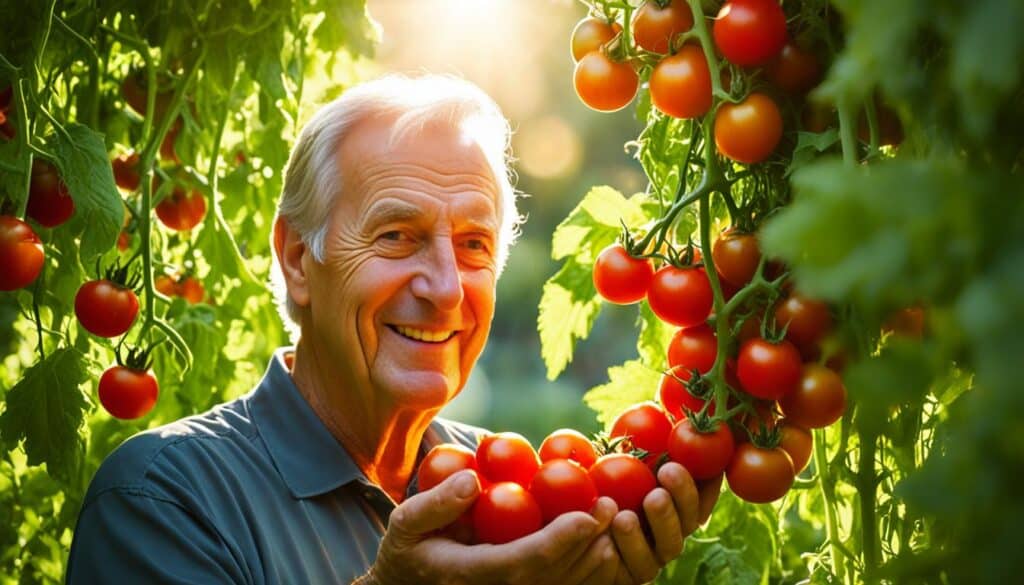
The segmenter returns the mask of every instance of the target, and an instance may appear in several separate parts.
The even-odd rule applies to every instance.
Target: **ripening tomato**
[[[578,22],[572,32],[570,49],[574,62],[579,61],[589,52],[600,50],[604,44],[612,40],[621,28],[617,23],[613,25],[603,20],[587,16]]]
[[[804,94],[816,85],[820,77],[821,70],[817,59],[813,53],[804,51],[794,44],[790,42],[785,44],[778,56],[769,63],[765,68],[768,78],[775,86],[792,95]]]
[[[723,155],[741,163],[752,164],[764,161],[774,150],[782,137],[782,119],[778,107],[769,96],[759,93],[752,93],[739,103],[724,103],[715,115],[714,130],[716,146]]]
[[[641,515],[642,503],[647,494],[657,487],[657,481],[654,474],[648,466],[638,459],[630,455],[622,453],[612,453],[600,457],[589,470],[589,474],[600,496],[609,497],[615,501],[620,511],[631,510]]]
[[[675,424],[669,436],[668,445],[668,452],[671,460],[683,465],[694,479],[699,480],[711,479],[724,471],[732,458],[735,447],[732,433],[726,424],[718,422],[713,423],[713,429],[706,432],[699,431],[688,418],[683,418]]]
[[[0,215],[0,266],[4,266],[0,273],[0,291],[10,291],[25,287],[36,279],[41,272],[45,259],[44,250],[41,240],[28,224],[18,218],[7,215]]]
[[[558,459],[567,459],[575,461],[580,464],[583,468],[588,469],[598,458],[593,444],[581,433],[573,429],[563,428],[550,433],[541,444],[539,451],[540,461],[546,462]]]
[[[458,444],[444,443],[435,446],[425,455],[418,468],[417,477],[417,486],[419,491],[428,490],[438,485],[450,476],[462,470],[477,470],[476,464],[475,453],[467,447]]]
[[[813,436],[809,431],[788,421],[781,421],[780,426],[781,440],[780,445],[790,456],[793,463],[795,474],[798,474],[803,471],[809,461],[812,452],[813,444]]]
[[[586,469],[574,461],[565,459],[556,459],[543,463],[534,476],[529,488],[529,492],[537,502],[541,510],[544,523],[548,523],[561,514],[573,511],[590,512],[598,496],[597,491]]]
[[[135,152],[126,152],[113,159],[111,164],[115,182],[119,188],[129,191],[134,191],[138,189],[141,179],[138,166],[139,162],[139,154]]]
[[[703,409],[707,399],[693,395],[684,383],[692,378],[692,371],[680,366],[676,366],[663,376],[659,388],[659,401],[666,412],[676,421],[685,418],[687,412],[699,412]],[[707,413],[712,416],[715,411],[715,405],[713,401],[708,405]]]
[[[201,282],[194,277],[190,276],[184,279],[178,284],[179,288],[178,291],[180,296],[184,298],[189,304],[196,304],[202,302],[205,296],[205,290]]]
[[[91,333],[103,337],[114,337],[124,334],[132,325],[139,311],[139,301],[134,291],[119,284],[104,279],[87,282],[81,286],[75,297],[75,313],[82,326]]]
[[[800,348],[808,348],[819,342],[832,329],[832,318],[829,308],[826,303],[797,294],[792,294],[779,304],[775,310],[775,319],[778,327],[786,327],[786,338]]]
[[[523,486],[513,482],[500,482],[485,488],[478,497],[472,509],[474,530],[478,541],[483,543],[498,544],[507,543],[537,531],[543,526],[542,512],[534,497]]]
[[[712,249],[712,258],[719,275],[727,282],[738,287],[742,287],[752,280],[761,259],[761,255],[756,238],[753,234],[743,233],[730,229],[723,233],[715,242]]]
[[[730,489],[743,500],[754,503],[766,503],[774,501],[784,496],[793,484],[796,475],[793,462],[788,453],[780,447],[770,448],[763,448],[750,443],[742,443],[736,447],[735,453],[726,470],[726,476]]]
[[[66,186],[55,167],[46,161],[37,158],[33,160],[29,198],[26,209],[27,215],[44,227],[55,227],[64,223],[73,215],[75,207],[74,201],[70,196]]]
[[[763,65],[779,54],[786,42],[787,35],[785,14],[776,0],[731,0],[722,6],[713,25],[713,34],[715,42],[724,57],[738,66],[756,66]]]
[[[795,346],[786,340],[773,343],[762,338],[756,338],[746,342],[741,346],[737,364],[737,374],[743,390],[755,397],[768,400],[777,400],[794,391],[800,383],[801,375],[801,357]]]
[[[839,420],[845,411],[846,403],[846,390],[839,375],[827,367],[814,363],[804,365],[800,382],[796,389],[779,400],[779,405],[786,418],[793,423],[805,428],[823,428]]]
[[[206,211],[206,203],[202,194],[197,189],[187,193],[184,189],[175,187],[172,193],[164,198],[156,207],[157,216],[165,226],[176,231],[187,231],[199,224],[205,215]]]
[[[159,390],[157,380],[150,370],[139,370],[124,366],[117,365],[109,368],[102,375],[99,382],[98,393],[100,402],[105,409],[113,416],[120,419],[133,419],[141,417],[148,413],[154,406],[157,400]]]
[[[653,69],[649,81],[650,95],[653,105],[666,114],[678,118],[694,118],[702,116],[710,110],[712,103],[712,93],[711,76],[704,53],[698,45],[687,44],[680,49],[678,53],[663,58]]]
[[[576,65],[574,76],[574,84],[577,94],[586,106],[597,111],[612,112],[623,108],[631,102],[639,87],[639,79],[631,64],[620,61],[612,61],[602,50],[587,53]]]
[[[516,433],[508,432],[503,432],[486,436],[480,442],[476,450],[477,467],[486,480],[493,482],[514,482],[524,487],[528,487],[533,476],[540,465],[539,458],[526,438]]]
[[[710,315],[713,304],[713,292],[707,276],[703,268],[692,267],[680,268],[667,264],[655,273],[647,298],[650,308],[661,320],[678,327],[691,327],[704,323]]]
[[[692,13],[685,0],[670,0],[667,4],[652,0],[646,0],[637,10],[634,14],[632,22],[634,39],[638,46],[648,51],[664,54],[669,52],[673,41],[677,35],[691,29],[694,23]]]
[[[667,449],[667,441],[672,424],[665,412],[655,403],[649,401],[632,405],[617,416],[612,425],[610,433],[610,437],[627,437],[630,445],[636,449],[642,449],[648,453],[643,459],[645,463],[654,468]]]
[[[630,304],[645,298],[655,271],[648,259],[632,257],[621,244],[611,244],[599,254],[593,269],[593,280],[596,290],[604,299],[617,304]]]

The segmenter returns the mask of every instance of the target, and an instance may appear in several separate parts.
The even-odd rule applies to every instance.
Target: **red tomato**
[[[475,453],[467,447],[455,444],[438,444],[430,450],[420,463],[417,474],[417,486],[419,491],[429,490],[441,483],[450,476],[462,470],[477,470]]]
[[[128,191],[134,191],[138,189],[141,179],[138,168],[139,160],[139,154],[134,152],[124,153],[112,160],[112,169],[117,186]]]
[[[647,494],[657,486],[657,481],[651,469],[637,458],[623,453],[614,453],[601,456],[589,470],[589,474],[600,496],[613,498],[620,510],[631,510],[641,515],[642,503]]]
[[[118,250],[123,252],[128,250],[130,248],[132,237],[128,232],[122,231],[118,235],[117,246]]]
[[[659,400],[667,413],[676,421],[685,418],[687,412],[699,412],[703,409],[706,399],[695,396],[686,388],[685,383],[691,379],[692,372],[681,366],[676,366],[667,374],[663,376],[659,389]],[[708,407],[707,413],[713,415],[715,411],[715,405],[713,401]]]
[[[778,343],[772,343],[761,338],[755,338],[741,345],[737,366],[737,374],[743,390],[756,397],[768,400],[777,400],[794,391],[800,383],[801,375],[801,358],[799,352],[790,342],[783,340]]]
[[[666,451],[668,437],[672,424],[665,412],[655,402],[643,402],[632,406],[623,411],[613,422],[610,437],[628,437],[629,442],[633,448],[645,450],[648,454],[643,460],[650,466],[655,467],[659,459]]]
[[[918,339],[923,337],[925,329],[925,320],[926,316],[923,307],[917,306],[912,306],[894,312],[887,318],[882,327],[883,331],[897,336]]]
[[[715,42],[724,57],[736,65],[745,66],[756,66],[763,65],[779,54],[786,42],[787,35],[785,14],[776,0],[731,0],[722,6],[713,25],[713,34]]]
[[[27,215],[43,226],[52,228],[61,225],[73,215],[75,207],[74,202],[68,193],[66,186],[60,177],[56,168],[48,162],[38,158],[33,160],[29,199],[27,205]]]
[[[679,327],[691,327],[704,323],[710,315],[713,304],[713,294],[711,286],[704,269],[692,267],[680,268],[667,264],[655,273],[647,298],[650,308],[661,320]]]
[[[602,50],[588,52],[577,64],[574,73],[574,84],[576,92],[585,105],[597,111],[610,112],[622,109],[630,103],[637,92],[639,85],[639,78],[630,63],[612,61]]]
[[[590,512],[598,496],[597,491],[586,469],[574,461],[563,459],[555,459],[545,463],[539,468],[530,485],[529,491],[541,509],[543,521],[547,523],[563,513],[574,511]]]
[[[44,250],[41,240],[28,224],[14,216],[0,215],[0,266],[4,266],[0,273],[0,291],[10,291],[25,287],[36,279],[41,272],[45,259]]]
[[[176,152],[175,145],[179,134],[183,126],[182,118],[178,117],[174,121],[165,135],[160,147],[160,156],[163,160],[167,160],[180,163],[181,161]]]
[[[809,461],[812,452],[813,444],[813,437],[809,431],[793,424],[787,421],[783,421],[780,426],[781,430],[781,442],[780,446],[790,455],[796,475],[803,471]]]
[[[817,58],[811,53],[805,52],[791,42],[785,44],[778,56],[769,63],[765,69],[769,80],[775,85],[784,91],[792,95],[804,94],[816,85],[820,77],[821,70]]]
[[[696,326],[677,330],[670,341],[667,356],[670,367],[681,366],[687,370],[697,369],[702,375],[710,371],[714,364],[717,356],[717,340],[713,331],[705,322]]]
[[[647,293],[654,274],[653,268],[647,259],[632,257],[621,244],[612,244],[604,249],[599,255],[595,263],[593,273],[593,281],[598,293],[609,302],[620,304],[629,304],[637,302],[644,298]]]
[[[796,475],[793,462],[787,452],[779,447],[769,449],[758,447],[751,443],[744,443],[737,446],[735,453],[726,470],[726,476],[730,489],[743,500],[754,503],[766,503],[774,501],[784,496],[793,484]]]
[[[846,403],[846,390],[839,375],[825,366],[811,363],[804,366],[800,383],[796,389],[779,400],[780,408],[787,419],[793,423],[805,428],[823,428],[839,420],[845,411]]]
[[[751,93],[741,103],[723,103],[715,116],[714,131],[716,146],[723,155],[741,163],[752,164],[763,161],[774,151],[782,136],[782,119],[778,107],[770,97],[760,93]]]
[[[590,16],[579,21],[573,30],[571,38],[571,53],[574,61],[580,61],[588,52],[600,50],[603,45],[614,38],[617,33],[618,24],[612,25],[605,21]]]
[[[484,543],[499,544],[507,543],[537,531],[543,526],[541,509],[531,494],[518,483],[508,482],[500,482],[490,486],[481,493],[473,507],[473,524],[477,540]]]
[[[756,238],[753,234],[737,232],[733,230],[728,230],[719,237],[715,242],[712,249],[712,257],[719,275],[727,282],[738,287],[742,287],[752,280],[761,259],[761,255]]]
[[[128,367],[117,365],[109,368],[102,375],[99,382],[98,393],[100,402],[105,409],[113,416],[120,419],[133,419],[141,417],[148,413],[155,405],[158,394],[158,382],[151,371],[136,370]]]
[[[801,348],[809,348],[821,340],[832,329],[832,318],[828,305],[823,302],[805,297],[798,294],[792,294],[777,306],[775,310],[775,318],[777,325],[781,327],[786,326],[786,338]]]
[[[688,418],[683,418],[673,427],[669,436],[668,451],[670,459],[684,466],[694,479],[699,480],[711,479],[724,471],[732,457],[735,447],[732,433],[725,423],[714,423],[714,430],[710,432],[701,432],[696,429]]]
[[[677,118],[694,118],[702,116],[710,110],[712,103],[712,94],[711,77],[705,56],[701,48],[696,45],[687,44],[680,49],[678,53],[665,57],[654,67],[649,80],[650,95],[652,102],[660,111]]]
[[[75,313],[82,326],[91,333],[103,337],[114,337],[124,334],[132,325],[138,313],[140,303],[135,293],[130,289],[105,279],[86,282],[80,287],[75,298]]]
[[[179,296],[179,286],[175,279],[167,275],[161,275],[156,277],[154,285],[157,291],[169,297]]]
[[[597,455],[593,445],[583,434],[575,430],[565,428],[554,431],[545,438],[539,449],[539,456],[542,463],[558,459],[568,459],[578,462],[583,468],[588,469],[597,460]]]
[[[477,467],[486,480],[493,482],[514,482],[524,487],[528,487],[533,476],[540,465],[540,461],[529,442],[520,434],[509,432],[491,434],[481,440],[476,450]]]
[[[647,0],[635,12],[632,22],[634,39],[638,46],[648,51],[665,54],[669,52],[672,42],[678,34],[685,32],[691,29],[693,25],[693,18],[692,13],[685,0],[671,0],[663,6],[657,1]]]
[[[196,304],[202,302],[205,296],[205,291],[201,282],[194,277],[189,276],[179,283],[179,293],[189,304]]]
[[[146,116],[146,108],[148,93],[146,86],[146,80],[142,72],[137,72],[127,76],[122,84],[122,96],[127,104],[137,113],[142,116]],[[159,92],[156,97],[154,112],[157,118],[162,118],[167,109],[170,105],[173,95],[169,92]]]
[[[189,193],[182,189],[175,187],[172,193],[164,198],[156,207],[156,212],[159,219],[169,228],[176,231],[187,231],[197,226],[206,214],[206,204],[203,195],[195,189]]]

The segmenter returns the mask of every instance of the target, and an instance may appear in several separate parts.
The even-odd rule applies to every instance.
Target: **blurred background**
[[[550,254],[551,232],[592,186],[607,184],[628,195],[644,189],[646,180],[638,163],[625,151],[622,144],[635,138],[640,128],[630,107],[611,115],[590,111],[576,98],[572,83],[573,65],[568,42],[575,23],[586,14],[586,6],[573,0],[368,0],[368,9],[383,31],[374,66],[378,72],[424,72],[457,74],[477,84],[496,100],[514,127],[513,148],[519,190],[526,194],[519,202],[520,212],[528,218],[498,286],[498,303],[490,340],[468,385],[442,415],[497,431],[514,430],[527,436],[537,446],[548,432],[567,425],[589,433],[600,429],[593,412],[580,401],[585,390],[607,381],[607,368],[636,356],[633,333],[636,308],[605,305],[590,338],[577,347],[573,364],[555,381],[547,381],[540,353],[536,314],[543,284],[559,267]]]

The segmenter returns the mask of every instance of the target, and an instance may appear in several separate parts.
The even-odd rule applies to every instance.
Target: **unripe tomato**
[[[41,272],[45,259],[44,250],[41,240],[28,224],[14,216],[0,215],[0,267],[0,291],[10,291],[25,287],[36,279]]]
[[[778,107],[770,97],[760,93],[752,93],[740,103],[723,103],[715,116],[714,131],[716,146],[722,154],[736,161],[748,164],[752,164],[763,161],[774,151],[782,136],[782,119]]]
[[[113,416],[120,419],[133,419],[141,417],[148,413],[155,405],[159,390],[157,380],[151,371],[136,370],[125,366],[117,365],[106,370],[102,375],[99,382],[98,393],[100,402],[105,409]]]
[[[621,244],[612,244],[602,251],[595,262],[593,273],[593,282],[598,293],[609,302],[620,304],[631,304],[639,301],[645,297],[654,275],[654,269],[648,259],[632,257]]]
[[[639,79],[631,64],[624,62],[612,61],[603,51],[597,50],[586,54],[576,65],[574,76],[574,84],[577,94],[586,106],[597,111],[612,112],[623,108],[631,102],[639,87]]]

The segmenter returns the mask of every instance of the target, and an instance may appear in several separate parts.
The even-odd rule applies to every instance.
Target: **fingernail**
[[[466,471],[460,473],[456,479],[455,488],[455,493],[457,497],[464,499],[473,495],[476,491],[477,487],[477,483],[471,472]]]

